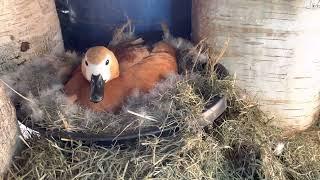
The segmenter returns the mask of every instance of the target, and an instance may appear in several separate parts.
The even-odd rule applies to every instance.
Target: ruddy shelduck
[[[130,96],[135,90],[145,93],[150,91],[161,80],[174,73],[177,73],[176,53],[174,48],[162,40],[154,45],[153,49],[149,52],[146,47],[134,47],[114,50],[116,55],[106,47],[100,46],[96,46],[88,49],[86,52],[81,64],[75,71],[70,79],[65,85],[64,90],[69,101],[91,109],[94,111],[100,111],[115,112],[121,107],[129,95]]]

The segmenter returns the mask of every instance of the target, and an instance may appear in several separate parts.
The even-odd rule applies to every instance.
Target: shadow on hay
[[[226,149],[223,153],[223,154],[226,159],[226,165],[231,167],[229,168],[233,170],[233,172],[229,172],[230,174],[234,174],[234,176],[240,179],[262,179],[261,175],[261,165],[262,167],[261,161],[262,163],[261,153],[259,147],[256,146],[252,144],[246,143],[237,143],[232,145],[229,149]]]

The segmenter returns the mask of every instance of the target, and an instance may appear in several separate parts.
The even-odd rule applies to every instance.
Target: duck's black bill
[[[90,101],[96,103],[97,103],[103,100],[104,93],[104,89],[105,83],[101,75],[93,75],[91,76],[90,87]]]

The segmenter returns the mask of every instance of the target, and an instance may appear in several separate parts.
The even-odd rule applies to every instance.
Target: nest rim
[[[49,129],[45,127],[42,127],[37,124],[26,121],[18,121],[32,131],[40,136],[52,139],[58,139],[64,141],[81,141],[85,143],[90,145],[94,144],[107,146],[110,145],[123,144],[134,141],[141,138],[152,137],[167,137],[180,132],[179,123],[175,122],[168,127],[163,128],[155,127],[151,129],[143,130],[143,129],[137,133],[132,133],[120,135],[111,135],[107,133],[95,133],[76,131],[69,131],[57,128],[53,129]],[[222,116],[227,108],[227,101],[224,96],[218,97],[218,95],[211,106],[210,106],[202,113],[203,115],[211,110],[210,114],[212,114],[214,118],[212,118],[203,125],[203,128],[213,123],[217,119]]]

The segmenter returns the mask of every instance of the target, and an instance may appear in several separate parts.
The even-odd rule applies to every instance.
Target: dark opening
[[[113,30],[126,22],[128,17],[132,20],[137,35],[141,36],[148,41],[156,41],[161,39],[162,33],[160,23],[163,22],[167,23],[173,35],[190,39],[191,29],[191,0],[109,0],[56,0],[56,3],[66,50],[75,50],[79,52],[85,51],[88,47],[96,45],[107,45],[111,38]]]

